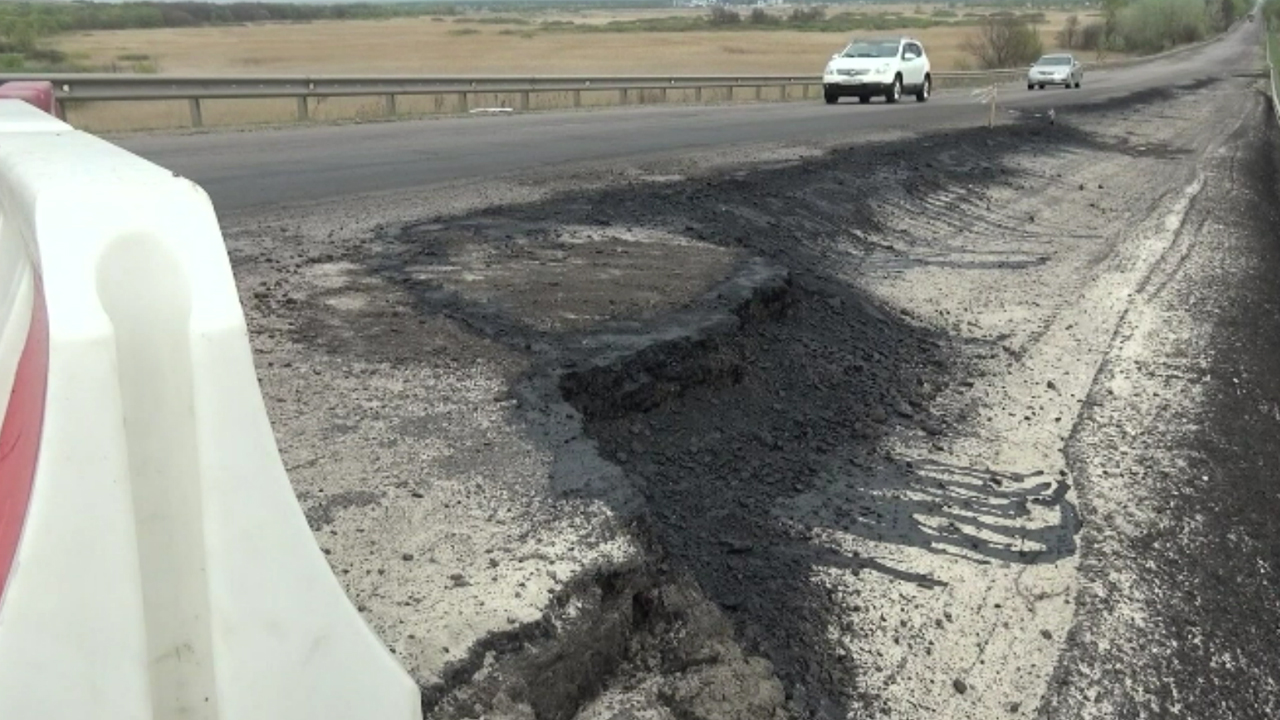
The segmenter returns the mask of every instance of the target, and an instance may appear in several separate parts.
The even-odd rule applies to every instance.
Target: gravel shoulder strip
[[[1088,404],[1068,447],[1072,468],[1085,490],[1082,504],[1095,520],[1082,567],[1081,615],[1041,713],[1048,718],[1271,718],[1280,713],[1280,654],[1280,604],[1276,604],[1277,539],[1276,441],[1280,424],[1274,368],[1280,307],[1276,289],[1276,185],[1280,136],[1265,96],[1242,97],[1238,118],[1204,160],[1205,186],[1178,227],[1177,247],[1143,288],[1089,394]]]

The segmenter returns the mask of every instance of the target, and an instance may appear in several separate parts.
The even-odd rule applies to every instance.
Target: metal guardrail
[[[309,120],[308,98],[382,96],[387,116],[396,116],[396,96],[456,95],[460,111],[466,112],[477,94],[514,96],[514,109],[529,109],[534,93],[570,93],[573,107],[582,107],[582,92],[618,92],[618,104],[627,105],[641,92],[660,91],[664,103],[670,90],[693,90],[695,102],[701,102],[703,89],[754,89],[755,99],[761,99],[763,88],[801,87],[805,98],[822,85],[820,77],[775,75],[741,76],[517,76],[495,77],[455,76],[254,76],[228,77],[106,74],[0,74],[0,83],[16,80],[46,80],[54,83],[59,101],[65,105],[95,102],[185,100],[189,102],[192,126],[202,126],[202,100],[297,98],[297,120]],[[942,88],[1008,82],[1021,76],[1022,70],[934,73],[935,87]]]
[[[618,105],[645,100],[641,93],[659,92],[661,102],[667,102],[669,90],[693,90],[695,103],[703,101],[703,90],[731,89],[753,90],[755,100],[761,100],[764,88],[801,87],[803,99],[820,96],[821,78],[816,76],[782,75],[728,76],[721,75],[645,76],[249,76],[189,76],[110,74],[0,74],[0,83],[19,80],[48,80],[55,85],[57,97],[63,107],[95,102],[187,100],[192,127],[203,126],[202,100],[296,98],[298,121],[310,120],[309,99],[336,97],[382,97],[386,116],[396,116],[396,96],[451,95],[457,98],[454,108],[467,113],[478,94],[509,96],[514,110],[529,110],[535,93],[570,93],[572,107],[581,107],[583,92],[616,92]],[[934,88],[970,87],[1010,82],[1024,78],[1025,69],[933,72]],[[1083,62],[1087,70],[1115,69],[1184,53],[1218,41],[1225,33],[1206,40],[1147,57]]]

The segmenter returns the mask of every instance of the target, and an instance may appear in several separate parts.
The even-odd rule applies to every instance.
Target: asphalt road
[[[1276,224],[1277,130],[1258,78],[1260,26],[1245,23],[1216,43],[1155,64],[1088,75],[1082,91],[1008,89],[1007,109],[1058,111],[1057,127],[1023,121],[989,133],[967,92],[894,106],[798,104],[624,110],[130,138],[122,144],[202,183],[218,203],[269,410],[296,493],[344,589],[424,689],[425,717],[610,719],[907,718],[913,720],[1274,718],[1280,712],[1276,462]],[[772,143],[845,147],[778,164]],[[742,155],[704,172],[691,157]],[[594,171],[600,161],[664,180]]]
[[[199,183],[209,192],[220,212],[330,199],[368,193],[409,190],[443,182],[493,177],[557,165],[645,156],[651,157],[729,146],[768,143],[856,140],[858,134],[891,130],[918,131],[983,122],[988,109],[974,101],[968,90],[939,94],[923,106],[912,99],[893,106],[878,102],[865,107],[849,100],[831,108],[821,102],[750,105],[645,107],[583,112],[555,112],[503,117],[471,117],[370,124],[175,135],[130,136],[116,139],[119,144]],[[1242,23],[1220,41],[1168,59],[1132,67],[1087,73],[1082,90],[1049,89],[1030,92],[1018,84],[1005,87],[1000,103],[1005,109],[1053,109],[1060,113],[1145,88],[1184,83],[1229,72],[1257,47],[1260,24]]]

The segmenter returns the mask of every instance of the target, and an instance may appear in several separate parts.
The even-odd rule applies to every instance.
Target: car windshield
[[[899,48],[899,43],[895,41],[886,42],[882,41],[852,42],[841,55],[847,58],[893,58],[897,56]]]
[[[1046,56],[1039,59],[1036,63],[1038,65],[1046,65],[1050,66],[1065,65],[1071,65],[1071,58],[1068,56]]]

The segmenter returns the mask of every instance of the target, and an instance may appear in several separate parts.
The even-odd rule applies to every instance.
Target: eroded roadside
[[[1179,224],[1174,246],[1144,284],[1119,327],[1114,347],[1096,377],[1068,448],[1069,462],[1084,488],[1084,508],[1093,518],[1089,552],[1081,569],[1080,617],[1041,710],[1045,718],[1271,718],[1280,713],[1280,604],[1277,599],[1278,548],[1277,435],[1280,419],[1274,368],[1280,324],[1280,297],[1277,290],[1277,170],[1280,166],[1280,136],[1268,98],[1256,94],[1203,161],[1204,188]]]
[[[1153,91],[1056,117],[1021,116],[995,130],[960,130],[834,149],[802,147],[525,178],[357,208],[333,207],[233,220],[228,236],[272,418],[298,495],[345,588],[423,686],[428,717],[599,718],[921,717],[1029,717],[1037,711],[1076,617],[1077,555],[1090,530],[1064,449],[1127,310],[1176,242],[1212,159],[1256,102],[1248,77]]]

